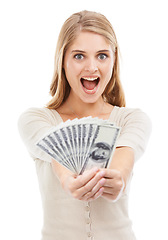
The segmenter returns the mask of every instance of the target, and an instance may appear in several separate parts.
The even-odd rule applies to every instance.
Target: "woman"
[[[35,161],[42,198],[44,213],[44,224],[42,232],[42,240],[62,240],[67,239],[80,240],[89,239],[102,240],[104,239],[127,240],[135,239],[131,226],[131,222],[128,215],[128,193],[133,167],[135,162],[144,152],[150,133],[150,122],[145,113],[138,109],[130,109],[125,107],[125,99],[119,76],[118,45],[114,31],[109,21],[103,15],[93,12],[83,11],[73,15],[65,21],[60,33],[58,40],[55,57],[55,67],[54,74],[50,90],[52,97],[46,108],[31,108],[21,115],[19,122],[19,131],[32,157]],[[121,132],[117,142],[117,146],[110,167],[106,169],[93,168],[84,172],[82,175],[78,176],[62,166],[35,146],[36,141],[51,128],[68,119],[81,118],[87,116],[97,117],[115,122],[121,128]]]

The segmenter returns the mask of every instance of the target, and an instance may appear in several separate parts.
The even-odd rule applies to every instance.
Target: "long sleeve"
[[[56,126],[61,120],[60,115],[53,112],[53,111],[46,108],[30,108],[21,115],[18,121],[18,127],[20,135],[30,155],[33,159],[37,159],[38,158],[45,161],[50,162],[51,162],[51,157],[43,151],[38,147],[36,146],[36,142],[47,132],[54,126]]]
[[[117,125],[121,127],[121,132],[117,142],[117,147],[126,146],[133,148],[135,155],[135,161],[139,159],[145,151],[151,131],[151,122],[148,116],[143,112],[139,109],[123,108],[115,107],[112,112],[110,120],[115,122],[116,124]]]

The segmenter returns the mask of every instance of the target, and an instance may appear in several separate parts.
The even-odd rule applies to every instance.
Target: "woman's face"
[[[114,55],[112,49],[110,45],[104,37],[98,34],[89,32],[80,32],[80,33],[73,43],[68,49],[65,54],[64,61],[64,68],[67,80],[71,88],[71,92],[70,93],[71,97],[74,96],[86,103],[94,103],[100,98],[106,87],[111,78],[113,69],[114,59]]]

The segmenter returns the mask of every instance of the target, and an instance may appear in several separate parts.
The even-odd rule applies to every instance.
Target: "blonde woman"
[[[30,154],[35,161],[42,199],[44,214],[44,223],[42,233],[42,240],[65,240],[69,239],[78,240],[92,239],[99,240],[131,240],[136,239],[132,230],[131,223],[128,214],[128,194],[134,163],[140,158],[144,151],[150,134],[150,121],[144,112],[138,109],[125,108],[125,99],[119,76],[118,43],[113,29],[109,21],[101,14],[88,11],[84,11],[74,14],[67,19],[62,27],[58,40],[55,57],[55,68],[50,90],[52,98],[45,108],[32,108],[23,113],[19,120],[19,128],[20,134],[27,147]],[[121,132],[117,142],[117,146],[110,167],[107,169],[93,168],[78,176],[62,166],[35,146],[36,141],[51,128],[68,119],[81,118],[87,116],[98,117],[102,119],[108,119],[113,122],[121,128]]]

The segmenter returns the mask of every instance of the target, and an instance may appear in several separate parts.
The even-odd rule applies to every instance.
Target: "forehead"
[[[69,48],[70,51],[75,50],[82,50],[87,52],[88,51],[94,51],[105,50],[112,50],[111,47],[111,46],[107,39],[103,36],[99,34],[91,32],[80,32],[73,42],[72,44]]]

